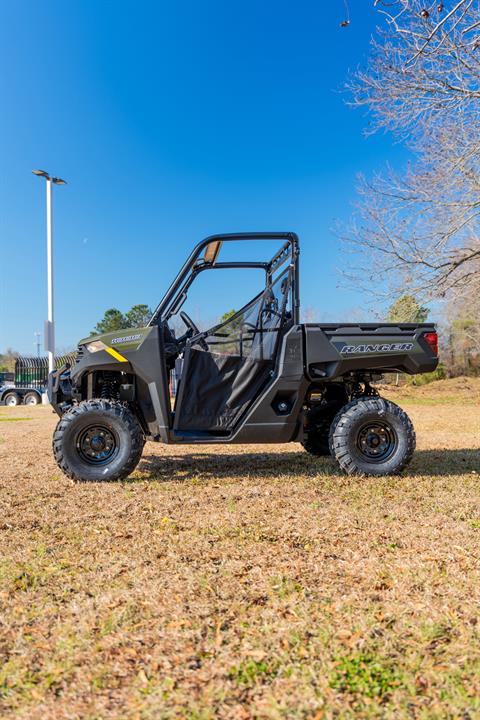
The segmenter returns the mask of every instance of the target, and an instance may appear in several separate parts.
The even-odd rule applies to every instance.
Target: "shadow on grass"
[[[302,451],[294,452],[271,452],[224,454],[216,454],[213,450],[209,452],[198,452],[186,455],[171,454],[166,456],[144,455],[138,467],[141,477],[130,477],[129,482],[150,480],[164,482],[178,482],[196,479],[233,478],[273,476],[333,476],[341,474],[337,464],[330,458],[315,458]],[[416,450],[412,463],[403,474],[410,476],[453,476],[475,471],[480,473],[480,449],[457,449],[453,450]]]
[[[445,449],[417,450],[414,455],[411,465],[405,472],[410,475],[435,475],[440,476],[459,475],[467,473],[475,472],[480,474],[480,448],[473,449],[469,448],[463,448],[459,449]]]

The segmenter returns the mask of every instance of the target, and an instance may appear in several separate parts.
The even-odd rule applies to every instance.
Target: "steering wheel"
[[[200,331],[194,322],[189,316],[186,312],[182,311],[179,314],[181,318],[189,330],[191,330],[194,336],[200,334]],[[209,347],[204,338],[199,338],[198,343],[203,350],[209,351]]]
[[[182,311],[179,313],[181,318],[187,327],[192,330],[194,335],[201,333],[196,325],[186,312]]]

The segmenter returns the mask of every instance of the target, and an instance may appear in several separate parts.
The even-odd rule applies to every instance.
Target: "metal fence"
[[[15,385],[20,388],[32,387],[41,388],[46,386],[48,375],[48,357],[30,357],[20,356],[15,363]],[[67,355],[55,357],[55,367],[58,368],[67,363],[74,364],[75,360],[75,352]]]
[[[19,356],[15,363],[15,385],[20,388],[25,388],[29,387],[42,388],[46,387],[48,375],[48,357],[33,357]],[[170,374],[170,393],[173,398],[177,394],[179,381],[182,371],[183,360],[177,360],[174,368]],[[69,362],[70,366],[75,366],[76,353],[72,353],[66,355],[55,357],[55,367],[58,368]]]

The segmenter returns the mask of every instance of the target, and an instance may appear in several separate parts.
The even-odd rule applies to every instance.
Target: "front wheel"
[[[356,474],[377,476],[397,474],[403,470],[412,458],[416,443],[415,433],[411,421],[405,412],[395,404],[380,397],[370,397],[354,400],[338,412],[331,426],[329,442],[332,455],[347,474]]]
[[[111,481],[124,479],[134,470],[140,460],[144,443],[143,431],[137,419],[125,405],[115,401],[93,399],[73,407],[61,417],[53,436],[53,452],[60,469],[69,477],[78,481]]]

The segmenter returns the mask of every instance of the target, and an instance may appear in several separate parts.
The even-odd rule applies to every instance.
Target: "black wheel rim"
[[[111,430],[104,426],[93,425],[86,428],[79,434],[76,445],[79,456],[87,463],[93,465],[100,465],[107,464],[118,453],[118,442],[116,436]]]
[[[381,421],[373,421],[362,426],[358,433],[357,440],[357,447],[361,454],[362,458],[369,462],[376,463],[384,462],[391,457],[394,452],[397,445],[397,436],[395,431],[388,423]]]

